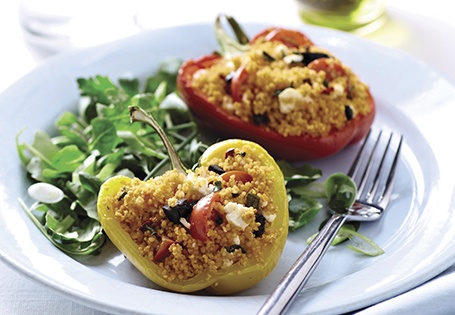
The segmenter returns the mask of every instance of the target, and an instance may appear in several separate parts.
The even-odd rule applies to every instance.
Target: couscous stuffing
[[[316,46],[289,47],[278,41],[268,41],[260,38],[251,44],[250,51],[228,58],[222,58],[212,66],[196,71],[192,79],[192,88],[201,91],[210,102],[245,121],[271,129],[284,136],[295,136],[308,135],[314,137],[327,135],[333,130],[343,129],[347,122],[359,114],[366,115],[371,111],[368,87],[346,66],[327,51]]]
[[[273,230],[268,228],[275,218],[278,210],[275,206],[271,197],[276,183],[270,176],[271,166],[263,165],[257,157],[255,149],[245,146],[227,151],[224,159],[216,158],[211,160],[208,167],[201,166],[186,174],[173,170],[169,171],[158,177],[145,181],[134,179],[117,194],[104,201],[112,206],[116,219],[137,245],[142,255],[158,265],[162,277],[169,281],[177,281],[186,280],[204,273],[209,277],[234,265],[244,265],[250,262],[264,263],[262,249],[274,243],[279,235],[287,231]],[[212,210],[203,223],[206,227],[206,235],[194,235],[189,214],[204,200],[210,200]]]

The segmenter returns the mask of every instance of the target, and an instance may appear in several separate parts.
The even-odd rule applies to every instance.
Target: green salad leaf
[[[334,173],[327,178],[323,184],[323,191],[327,202],[327,206],[334,211],[344,213],[345,210],[350,208],[354,204],[357,193],[357,187],[354,181],[348,176],[342,173]],[[335,237],[331,244],[333,246],[343,243],[349,240],[351,242],[346,246],[350,249],[367,256],[377,256],[384,253],[383,249],[373,241],[366,236],[358,232],[361,223],[354,221],[344,223],[340,230]],[[317,232],[307,239],[308,244],[312,242],[319,232]],[[328,219],[326,219],[318,226],[320,231]]]
[[[148,78],[142,91],[138,79],[120,79],[116,84],[107,77],[99,75],[91,78],[81,78],[77,80],[81,97],[77,114],[72,112],[64,112],[56,121],[57,134],[51,135],[43,131],[36,131],[32,144],[20,143],[20,137],[24,130],[16,136],[16,144],[19,157],[32,181],[48,183],[57,187],[63,191],[65,196],[62,201],[50,204],[38,202],[29,207],[20,199],[22,206],[35,224],[48,239],[58,248],[70,255],[85,255],[97,253],[106,240],[97,216],[96,202],[101,184],[110,177],[121,174],[131,177],[146,178],[160,174],[171,168],[165,147],[159,138],[151,128],[138,124],[130,124],[128,106],[138,105],[150,112],[156,117],[178,150],[183,161],[188,165],[195,165],[207,146],[198,140],[197,128],[185,104],[175,93],[175,80],[181,60],[169,60],[161,65],[157,73]]]
[[[384,254],[384,250],[372,240],[364,235],[359,233],[355,230],[346,228],[347,227],[343,226],[338,233],[339,236],[348,238],[351,242],[351,244],[348,244],[347,247],[361,254],[369,256],[378,256]]]
[[[295,166],[285,161],[281,160],[277,162],[281,169],[285,180],[288,200],[289,202],[289,230],[294,231],[311,222],[322,208],[322,204],[316,199],[324,196],[323,186],[322,186],[315,182],[322,177],[322,172],[320,169],[316,169],[307,164],[300,166]]]
[[[329,208],[337,212],[345,212],[345,210],[350,208],[354,203],[357,193],[357,187],[354,181],[350,177],[345,174],[341,173],[336,173],[330,175],[325,182],[324,189],[328,202],[327,204]]]
[[[294,231],[299,228],[311,222],[318,213],[322,208],[322,204],[316,199],[311,197],[305,196],[293,196],[289,201],[289,227],[290,231]]]

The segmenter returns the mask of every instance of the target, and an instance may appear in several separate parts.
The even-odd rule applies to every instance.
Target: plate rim
[[[101,49],[105,51],[113,50],[120,45],[136,42],[140,38],[146,38],[148,34],[163,31],[163,29],[157,30],[148,30],[128,38],[94,47],[84,49],[80,49],[51,58],[47,62],[42,64],[8,88],[0,95],[0,105],[4,98],[8,98],[10,93],[13,93],[15,89],[26,84],[42,71],[51,65],[56,65],[76,56],[84,55],[89,55]],[[41,275],[29,270],[24,266],[16,263],[9,254],[5,252],[0,247],[0,259],[19,272],[25,275],[31,279],[40,283],[83,304],[85,304],[97,309],[105,310],[107,306],[99,303],[89,296],[75,296],[73,290],[69,290],[65,287],[59,286],[57,282],[48,282],[46,278]],[[301,26],[302,31],[318,32],[325,34],[335,34],[345,40],[355,38],[356,41],[362,41],[367,45],[371,45],[382,50],[390,51],[404,55],[408,55],[396,49],[383,46],[339,31],[329,30],[311,26]],[[427,277],[428,279],[440,273],[452,264],[455,260],[455,254],[453,254],[451,260],[439,265],[437,270],[433,270],[432,275]],[[187,27],[212,27],[211,23],[203,23],[195,25],[195,24],[166,27],[167,31],[170,31]],[[252,24],[256,27],[260,27],[268,24],[249,23],[245,23],[245,28],[250,28]],[[448,81],[450,79],[428,66],[424,65],[428,70],[435,71],[442,78]],[[422,63],[420,60],[409,55],[407,56],[415,62]],[[404,291],[397,287],[392,296]],[[407,289],[414,287],[417,284],[409,282]],[[108,310],[120,312],[125,310],[114,308]],[[243,300],[246,298],[239,296],[237,300]],[[424,281],[416,281],[421,283]]]

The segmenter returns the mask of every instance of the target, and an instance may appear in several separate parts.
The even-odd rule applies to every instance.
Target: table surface
[[[455,64],[452,60],[455,53],[455,22],[452,18],[455,6],[455,2],[444,0],[434,0],[430,2],[421,0],[392,0],[387,5],[387,23],[380,29],[372,33],[362,36],[375,42],[404,51],[437,69],[440,73],[455,82]],[[225,2],[209,0],[191,1],[168,0],[159,3],[159,10],[150,10],[146,17],[145,28],[153,28],[199,22],[212,22],[217,13],[222,12],[231,14],[241,21],[266,22],[272,25],[284,24],[298,26],[302,23],[298,16],[295,0],[280,0],[279,5],[270,0],[261,1],[255,0],[242,1],[236,0]],[[79,304],[24,277],[0,261],[0,314],[105,314]],[[2,45],[0,52],[0,93],[41,63],[47,60],[39,57],[24,42],[18,16],[19,1],[1,1],[0,6],[0,41]],[[420,291],[436,292],[442,284],[446,285],[453,275],[449,269],[433,286],[428,285]],[[410,300],[400,310],[401,314],[414,313],[418,302]],[[80,43],[80,46],[94,45],[97,39],[92,42]],[[359,313],[375,314],[373,307],[370,313],[367,309]],[[260,11],[252,15],[253,8],[261,7]],[[201,10],[194,9],[195,3],[205,9]],[[380,312],[392,310],[384,307]],[[176,6],[180,10],[173,10]]]

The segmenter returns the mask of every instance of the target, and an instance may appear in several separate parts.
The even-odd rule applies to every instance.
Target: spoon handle
[[[333,214],[318,234],[297,260],[265,302],[257,314],[260,315],[275,315],[284,313],[306,283],[330,245],[339,230],[346,220],[346,215],[342,214]]]

